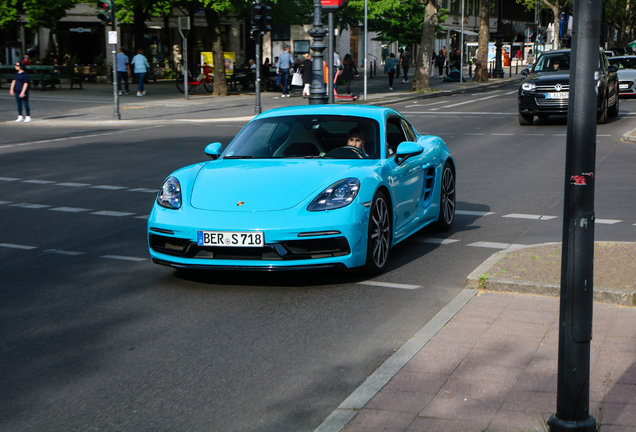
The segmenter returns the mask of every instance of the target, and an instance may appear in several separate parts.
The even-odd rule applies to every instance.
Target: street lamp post
[[[502,55],[503,37],[501,25],[502,19],[503,0],[499,0],[498,8],[497,31],[495,35],[496,56],[495,63],[495,68],[493,71],[493,78],[504,78],[505,73],[502,64]]]
[[[320,0],[314,0],[314,17],[313,28],[308,31],[309,35],[313,38],[312,44],[310,47],[313,52],[312,56],[313,60],[312,65],[312,81],[310,89],[309,104],[328,104],[328,96],[325,88],[323,62],[324,56],[323,52],[326,48],[323,41],[328,32],[323,28],[322,19],[322,6]]]

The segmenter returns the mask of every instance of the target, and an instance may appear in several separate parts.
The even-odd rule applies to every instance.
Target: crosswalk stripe
[[[456,215],[460,215],[477,216],[486,216],[494,214],[494,212],[490,212],[470,211],[465,211],[457,210],[456,213]]]
[[[64,212],[73,213],[77,213],[81,212],[90,211],[91,209],[80,208],[68,207],[59,207],[55,208],[51,208],[47,210],[54,211]]]
[[[501,217],[508,218],[528,219],[535,220],[549,220],[557,218],[557,216],[538,215],[526,214],[508,214]]]
[[[621,220],[602,219],[595,219],[595,223],[598,224],[603,224],[612,225],[623,221]]]
[[[134,257],[128,256],[110,255],[106,255],[101,257],[102,258],[120,260],[126,261],[139,262],[147,260],[147,258]]]
[[[522,245],[503,243],[489,242],[485,242],[481,241],[483,242],[477,242],[469,244],[466,246],[478,247],[496,249],[507,249],[511,247],[522,247]]]

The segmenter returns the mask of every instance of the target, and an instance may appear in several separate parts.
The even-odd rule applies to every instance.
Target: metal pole
[[[261,52],[260,54],[262,37],[263,36],[259,35],[255,38],[256,44],[255,48],[256,50],[255,59],[257,67],[256,66],[255,83],[255,90],[256,94],[255,103],[255,114],[257,115],[262,112],[261,99],[261,82],[260,78],[261,58]]]
[[[502,15],[503,0],[499,0],[498,6],[498,10],[497,29],[495,36],[496,55],[495,62],[495,67],[493,71],[493,78],[504,78],[505,74],[502,65],[502,54],[503,38],[501,25]]]
[[[367,70],[368,63],[367,54],[367,48],[368,30],[367,26],[368,22],[368,5],[367,0],[365,0],[364,5],[364,66],[365,70],[364,77],[364,100],[367,101],[367,80],[368,82],[367,75],[368,75]]]
[[[460,83],[463,82],[463,57],[464,53],[463,49],[463,45],[464,23],[464,0],[462,0],[461,5],[461,25],[460,46]]]
[[[322,12],[321,0],[314,0],[314,17],[313,28],[308,31],[309,35],[313,38],[312,44],[310,47],[313,52],[312,56],[313,60],[312,65],[312,81],[308,104],[328,104],[328,99],[324,83],[324,77],[323,60],[324,56],[323,52],[326,47],[323,41],[328,31],[323,28],[321,12]]]
[[[116,59],[117,51],[117,42],[115,39],[114,44],[111,44],[112,50],[113,80],[114,106],[113,120],[121,120],[121,117],[119,107],[119,102],[117,86],[117,57]],[[113,0],[112,4],[111,15],[111,31],[116,32],[115,4]]]
[[[592,336],[594,229],[595,218],[594,205],[597,102],[597,64],[599,60],[599,43],[601,8],[602,0],[574,1],[574,35],[571,56],[571,71],[567,129],[561,282],[559,329],[557,399],[557,411],[548,422],[551,432],[571,431],[592,432],[596,430],[596,421],[589,413],[590,348]]]
[[[328,79],[327,81],[328,103],[333,104],[334,102],[334,37],[334,19],[333,12],[328,12],[328,57],[329,57],[327,62],[328,66]]]
[[[189,78],[188,71],[188,62],[187,41],[187,37],[183,37],[183,48],[184,70],[184,97],[187,101],[188,99]]]

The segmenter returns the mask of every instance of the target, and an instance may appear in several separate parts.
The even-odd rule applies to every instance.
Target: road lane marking
[[[523,245],[503,243],[491,242],[485,242],[481,241],[483,242],[477,242],[466,245],[468,246],[486,248],[496,249],[500,249],[517,248],[523,247]]]
[[[147,220],[149,217],[149,215],[144,215],[140,216],[137,216],[134,218],[138,219],[142,219]]]
[[[403,289],[407,289],[412,290],[421,288],[421,286],[417,285],[402,284],[382,282],[376,281],[364,281],[362,282],[358,282],[358,284],[365,285],[377,286],[391,288]]]
[[[477,115],[475,114],[484,115],[499,115],[504,116],[504,115],[508,116],[518,115],[517,113],[503,112],[481,112],[477,113],[473,112],[443,112],[439,111],[434,114],[451,114],[454,116],[448,116],[452,118],[459,115]],[[409,114],[428,114],[428,112],[409,112]],[[447,107],[442,107],[445,108]]]
[[[457,210],[456,215],[478,216],[486,216],[494,214],[494,212],[489,212],[471,211],[467,211]]]
[[[535,220],[549,220],[557,218],[557,216],[538,215],[526,214],[508,214],[501,217],[508,218],[528,219]]]
[[[595,219],[595,223],[598,224],[603,224],[612,225],[623,221],[621,220],[602,219]]]
[[[6,204],[10,204],[12,202],[8,201],[0,201],[0,205]]]
[[[6,181],[10,182],[11,181],[17,181],[22,180],[18,178],[4,177],[0,177],[0,181]]]
[[[463,135],[467,135],[482,136],[485,134],[483,133],[463,133]]]
[[[127,256],[111,255],[104,255],[106,256],[101,256],[101,258],[110,259],[121,260],[126,261],[139,262],[147,260],[147,258],[143,258]]]
[[[491,134],[493,136],[513,136],[516,134],[493,134],[495,133]]]
[[[460,242],[460,240],[454,239],[431,238],[423,237],[413,237],[412,240],[417,242],[431,244],[445,245]]]
[[[32,209],[39,209],[51,207],[50,205],[35,204],[25,203],[19,203],[17,204],[13,204],[10,206],[15,207],[16,207]]]
[[[96,215],[107,216],[116,217],[120,217],[134,215],[134,213],[123,212],[109,211],[101,211],[97,212],[94,212],[89,214]]]
[[[471,100],[442,107],[443,108],[449,108],[457,106],[484,100],[490,99],[495,97],[502,96],[499,94],[496,94],[489,96]]]
[[[546,134],[521,134],[521,136],[543,136]]]
[[[50,253],[51,253],[68,256],[74,256],[85,255],[85,253],[81,252],[69,251],[63,250],[51,249],[49,250],[44,251]]]
[[[38,184],[49,184],[56,183],[55,181],[45,180],[23,180],[21,181],[25,183]]]
[[[82,208],[66,207],[58,207],[56,208],[50,208],[47,210],[51,211],[55,211],[72,213],[76,213],[90,211],[91,209]]]
[[[129,189],[126,187],[120,186],[102,185],[99,185],[95,186],[90,186],[90,187],[95,189],[110,190],[116,190]]]
[[[36,247],[32,246],[23,245],[13,244],[4,243],[0,243],[0,247],[16,249],[27,250],[36,249]]]
[[[139,188],[135,188],[137,189],[130,189],[127,191],[132,192],[136,192],[153,193],[157,193],[158,191],[158,189]]]
[[[83,187],[90,186],[90,184],[82,183],[67,182],[63,183],[56,183],[57,186],[76,187]]]
[[[513,90],[515,91],[508,92],[503,94],[503,95],[507,95],[514,94],[518,93],[518,90]]]

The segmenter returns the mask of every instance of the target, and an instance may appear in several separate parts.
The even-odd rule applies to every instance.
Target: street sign
[[[116,45],[117,43],[117,31],[108,31],[108,43],[111,44]]]
[[[333,12],[343,8],[347,6],[348,2],[348,0],[321,0],[321,2],[322,10],[328,12]]]
[[[190,29],[190,21],[189,17],[179,17],[178,20],[179,31],[181,35],[184,40],[186,38]]]

